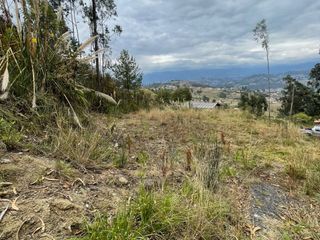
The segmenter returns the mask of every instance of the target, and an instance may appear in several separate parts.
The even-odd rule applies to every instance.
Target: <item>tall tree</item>
[[[100,48],[109,48],[110,32],[108,26],[106,22],[107,21],[114,17],[117,17],[116,5],[114,0],[94,0],[88,1],[80,0],[80,4],[83,6],[84,14],[89,20],[91,31],[91,36],[99,36],[99,38],[96,38],[94,42],[94,49],[96,56],[95,62],[96,70],[96,79],[98,88],[101,88],[102,85],[101,80],[100,64],[98,52]],[[116,25],[113,29],[114,34],[123,32],[120,26]],[[99,32],[99,25],[101,30]]]
[[[113,71],[115,79],[119,88],[127,91],[128,92],[132,90],[136,90],[141,87],[143,75],[137,63],[136,62],[134,57],[129,55],[129,52],[126,50],[122,50],[117,62],[113,67]]]
[[[269,41],[269,35],[267,27],[266,20],[264,19],[257,23],[257,24],[254,30],[253,31],[254,38],[257,42],[261,42],[262,48],[266,51],[267,65],[268,80],[269,96],[269,120],[270,122],[271,112],[271,91],[270,72],[269,53],[270,48]]]

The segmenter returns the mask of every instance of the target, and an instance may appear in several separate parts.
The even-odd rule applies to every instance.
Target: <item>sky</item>
[[[259,44],[254,41],[252,32],[257,22],[264,18],[266,19],[270,36],[271,63],[275,64],[286,64],[313,61],[319,57],[320,37],[320,1],[308,0],[133,0],[115,0],[117,5],[118,17],[116,22],[124,28],[121,36],[113,39],[111,46],[113,50],[113,56],[116,57],[122,49],[128,49],[135,58],[145,73],[155,72],[196,69],[227,68],[234,66],[247,66],[265,63],[265,53]]]

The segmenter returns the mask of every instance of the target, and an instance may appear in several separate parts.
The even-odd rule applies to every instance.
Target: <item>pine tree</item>
[[[140,88],[142,84],[142,81],[143,75],[134,57],[129,55],[129,52],[126,50],[122,50],[117,62],[113,67],[113,71],[115,80],[119,89],[125,90],[127,92],[134,91]]]

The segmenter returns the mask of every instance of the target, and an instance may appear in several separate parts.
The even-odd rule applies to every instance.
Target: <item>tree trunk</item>
[[[97,11],[96,0],[92,0],[92,14],[93,32],[93,36],[97,36],[98,35],[97,26],[98,17],[97,16]],[[100,76],[99,61],[98,54],[96,54],[96,58],[95,62],[96,66],[96,79],[98,90],[101,90],[101,81]],[[94,51],[96,52],[99,50],[98,39],[97,37],[94,42]]]
[[[293,111],[294,97],[295,91],[295,87],[293,83],[292,89],[293,87],[292,92],[291,103],[289,116],[292,116]]]
[[[270,72],[269,56],[269,49],[266,49],[267,55],[267,64],[268,76],[268,80],[269,96],[269,106],[268,110],[270,111],[268,111],[269,117],[269,122],[270,124],[271,116],[271,87]]]

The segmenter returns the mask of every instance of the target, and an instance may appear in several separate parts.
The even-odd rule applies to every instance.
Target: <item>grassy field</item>
[[[320,154],[316,150],[319,143],[318,139],[302,135],[296,125],[280,119],[269,122],[263,118],[258,119],[249,113],[238,110],[201,110],[164,108],[138,112],[118,117],[112,117],[99,114],[91,117],[90,126],[83,130],[71,129],[61,123],[59,128],[46,143],[37,147],[51,153],[41,157],[30,152],[22,155],[8,154],[8,158],[13,160],[12,164],[6,164],[1,176],[3,181],[11,181],[19,190],[18,206],[25,205],[24,211],[4,217],[5,230],[1,237],[14,235],[19,226],[17,218],[37,212],[45,223],[47,234],[58,239],[250,239],[320,239],[320,211],[319,207],[320,195]],[[32,166],[32,171],[22,171],[26,161]],[[26,224],[20,222],[20,234],[27,232]],[[63,221],[65,225],[56,227],[58,221]],[[40,188],[49,189],[45,191],[34,190]]]
[[[108,224],[99,218],[95,224],[90,226],[89,235],[85,239],[135,239],[139,238],[172,239],[233,239],[252,238],[258,228],[252,222],[252,216],[248,213],[253,206],[250,190],[253,184],[264,182],[277,186],[286,194],[294,199],[278,212],[284,217],[261,234],[276,239],[301,239],[305,237],[319,238],[319,213],[303,215],[313,203],[317,208],[320,182],[320,155],[315,150],[319,143],[317,139],[312,139],[301,135],[297,126],[281,120],[269,124],[266,120],[256,119],[250,114],[237,110],[213,111],[181,110],[164,109],[138,112],[124,117],[118,125],[129,140],[122,147],[127,152],[128,164],[136,164],[132,159],[140,163],[139,175],[142,186],[147,179],[158,179],[158,186],[150,193],[138,191],[137,198],[122,208],[112,223]],[[215,157],[213,152],[217,147],[221,153]],[[299,209],[293,210],[291,204],[298,204]],[[208,186],[208,178],[215,182]],[[266,219],[263,224],[269,224]],[[295,218],[291,219],[292,214]]]

